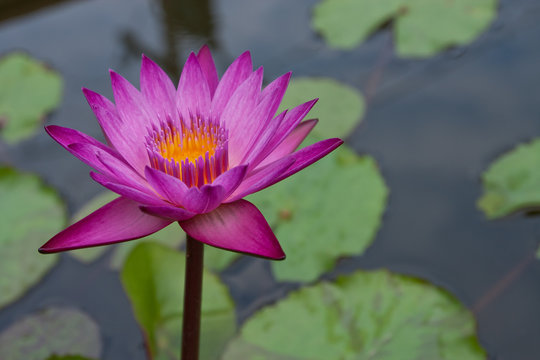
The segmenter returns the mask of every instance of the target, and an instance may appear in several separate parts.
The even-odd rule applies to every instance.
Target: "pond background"
[[[75,128],[101,140],[100,129],[80,90],[83,85],[112,99],[108,68],[112,68],[137,85],[142,51],[177,78],[186,56],[206,42],[211,47],[220,75],[235,57],[249,48],[255,66],[264,65],[266,82],[292,69],[294,76],[329,76],[360,89],[369,100],[365,117],[346,142],[357,152],[373,155],[391,192],[381,227],[371,247],[361,257],[343,259],[328,277],[355,269],[387,268],[400,273],[416,275],[447,289],[475,313],[478,324],[478,337],[492,359],[540,359],[540,262],[534,258],[540,239],[539,219],[518,214],[498,221],[488,221],[475,205],[482,191],[480,176],[492,161],[511,148],[540,134],[540,20],[540,4],[534,0],[500,1],[498,17],[487,32],[469,46],[455,48],[427,60],[402,60],[393,55],[390,30],[381,30],[353,51],[332,50],[310,27],[311,10],[317,1],[285,1],[244,0],[188,1],[98,0],[53,3],[38,10],[9,17],[10,11],[2,9],[0,28],[0,53],[22,49],[58,70],[65,80],[63,101],[45,123]],[[85,311],[99,324],[104,343],[103,359],[145,359],[142,337],[116,273],[105,266],[107,256],[87,266],[64,254],[58,266],[17,302],[0,310],[0,331],[21,317],[47,305],[69,305]],[[102,189],[88,177],[89,169],[50,139],[43,131],[16,146],[0,145],[0,160],[38,174],[61,193],[72,214]],[[243,258],[221,274],[237,305],[241,322],[262,306],[283,296],[295,285],[275,283],[265,260]]]

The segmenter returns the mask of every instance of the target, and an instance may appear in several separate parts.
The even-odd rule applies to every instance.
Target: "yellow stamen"
[[[210,183],[228,168],[228,161],[226,137],[226,131],[216,122],[195,118],[189,126],[182,123],[178,127],[171,123],[162,124],[159,129],[154,129],[149,133],[147,149],[151,166],[179,179],[189,186],[200,186]]]

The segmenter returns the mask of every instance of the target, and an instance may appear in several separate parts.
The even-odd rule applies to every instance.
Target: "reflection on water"
[[[27,0],[23,1],[15,0],[0,0],[0,21],[16,18],[16,17],[28,15],[42,9],[48,8],[61,3],[68,1],[69,0]]]
[[[137,38],[136,34],[129,30],[124,31],[121,35],[121,40],[128,52],[133,56],[138,57],[141,53],[145,53],[162,67],[170,75],[175,79],[179,78],[183,61],[181,49],[181,44],[187,35],[199,37],[201,42],[206,43],[210,46],[215,46],[214,31],[214,23],[210,6],[209,0],[183,0],[179,1],[171,0],[154,0],[153,4],[159,18],[162,27],[161,31],[163,39],[165,51],[164,53],[158,53],[152,46]]]

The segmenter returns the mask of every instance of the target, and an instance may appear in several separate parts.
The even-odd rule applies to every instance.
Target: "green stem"
[[[183,323],[182,336],[181,360],[198,360],[199,349],[200,317],[202,298],[202,285],[203,273],[204,251],[204,244],[192,238],[188,234],[186,248],[186,269],[185,274],[184,297]]]

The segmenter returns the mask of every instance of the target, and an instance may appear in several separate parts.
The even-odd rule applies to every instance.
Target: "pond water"
[[[0,24],[0,54],[20,48],[56,68],[65,79],[64,95],[60,108],[47,118],[47,123],[75,128],[102,140],[99,128],[79,88],[84,86],[112,98],[107,68],[112,68],[137,85],[141,53],[146,53],[176,78],[187,55],[206,42],[212,48],[220,74],[241,51],[251,50],[255,66],[264,65],[266,81],[292,70],[294,76],[329,76],[362,90],[369,100],[365,118],[346,141],[356,152],[370,154],[376,159],[390,191],[388,207],[373,245],[360,257],[343,259],[327,278],[359,268],[383,268],[424,278],[450,291],[477,316],[479,340],[492,359],[539,359],[540,351],[540,262],[534,257],[540,241],[540,220],[520,214],[489,222],[474,204],[481,194],[480,174],[502,153],[540,134],[540,3],[534,0],[500,1],[498,19],[473,45],[453,49],[426,60],[403,60],[393,56],[390,31],[383,29],[354,51],[331,50],[310,28],[310,13],[317,1],[216,0],[210,1],[95,0],[56,2],[42,8],[8,12]],[[70,305],[84,310],[99,324],[104,341],[103,360],[145,359],[143,340],[117,274],[106,267],[107,255],[92,265],[84,265],[64,254],[58,266],[37,286],[30,290],[20,301],[0,310],[0,331],[22,315],[49,305]],[[0,148],[0,160],[40,175],[47,183],[59,190],[72,213],[101,190],[89,177],[87,168],[43,133],[15,146]],[[295,284],[278,284],[273,280],[268,263],[260,259],[243,258],[221,274],[238,306],[239,322],[243,321],[259,307],[285,295]]]

